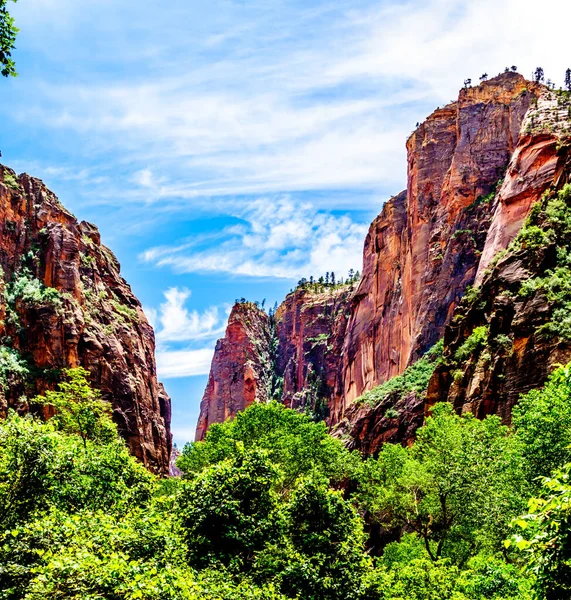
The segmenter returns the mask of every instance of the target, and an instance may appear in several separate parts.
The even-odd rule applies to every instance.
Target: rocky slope
[[[387,202],[365,239],[363,274],[357,290],[346,298],[345,318],[317,328],[322,339],[329,336],[335,349],[326,361],[327,387],[321,392],[328,402],[329,424],[354,447],[374,453],[384,441],[410,441],[432,402],[449,399],[461,410],[472,409],[479,415],[495,412],[507,419],[520,392],[542,383],[552,363],[567,357],[566,342],[553,340],[547,344],[530,334],[554,307],[534,297],[532,304],[511,302],[504,312],[505,292],[514,293],[512,280],[535,279],[555,264],[552,257],[534,270],[528,260],[522,273],[515,258],[492,262],[498,251],[505,250],[516,236],[531,209],[546,190],[559,188],[569,176],[567,140],[570,130],[570,95],[555,93],[514,73],[505,73],[474,88],[462,89],[456,102],[435,111],[408,139],[408,189]],[[300,294],[289,297],[278,311],[278,374],[285,374],[284,400],[293,405],[312,385],[309,376],[315,359],[303,344],[299,315],[311,313],[311,299]],[[444,336],[444,357],[430,380],[429,391],[404,387],[383,397],[382,402],[361,402],[360,396],[406,371]],[[507,346],[505,335],[513,341],[512,366],[507,368],[507,354],[495,353],[494,341],[487,351],[501,367],[485,370],[472,355],[463,366],[451,359],[477,328]],[[480,283],[486,306],[471,293],[458,309],[468,287]],[[543,364],[531,374],[525,365],[529,360]],[[466,372],[462,379],[458,373],[463,368]]]
[[[170,400],[156,376],[154,332],[147,321],[140,304],[120,274],[119,264],[110,250],[102,245],[96,227],[86,222],[79,223],[59,202],[40,180],[24,175],[17,177],[12,170],[0,166],[0,410],[1,417],[9,407],[25,412],[30,409],[25,399],[55,385],[63,368],[81,366],[88,370],[93,384],[113,406],[113,416],[132,453],[151,469],[167,474],[171,447],[170,422]]]

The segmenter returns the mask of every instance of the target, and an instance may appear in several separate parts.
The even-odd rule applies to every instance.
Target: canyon
[[[219,342],[213,360],[211,381],[223,372],[234,386],[208,385],[204,395],[196,440],[204,439],[206,423],[221,422],[256,401],[277,400],[325,419],[331,429],[351,446],[374,454],[385,441],[410,442],[434,401],[451,400],[459,411],[473,410],[479,417],[496,412],[507,422],[519,394],[543,383],[553,364],[571,358],[565,342],[540,343],[534,336],[514,335],[513,327],[529,332],[533,320],[548,307],[511,305],[510,319],[500,318],[501,280],[523,276],[506,257],[496,265],[494,257],[508,249],[533,208],[547,190],[559,190],[569,178],[570,109],[568,96],[510,71],[474,86],[461,89],[458,100],[433,112],[407,139],[408,173],[406,190],[389,199],[370,227],[364,245],[362,275],[357,286],[322,286],[303,283],[286,298],[271,319],[252,302],[233,309],[225,338]],[[453,383],[451,357],[477,326],[493,327],[494,320],[503,322],[502,334],[516,341],[508,369],[505,355],[492,356],[496,369],[468,368],[463,382]],[[443,338],[443,364],[436,364],[427,390],[390,395],[374,406],[362,401],[362,395],[404,373]],[[472,289],[481,289],[494,309],[483,311],[462,300]],[[541,368],[525,369],[529,359],[542,359]],[[249,323],[248,327],[235,328],[235,319]],[[264,336],[254,333],[263,328]]]

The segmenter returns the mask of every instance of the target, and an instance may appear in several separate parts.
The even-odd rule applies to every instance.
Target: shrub
[[[399,399],[411,392],[422,394],[426,393],[430,379],[437,365],[440,363],[444,346],[442,339],[430,349],[425,355],[410,366],[400,375],[395,377],[365,393],[356,400],[356,402],[366,403],[373,407],[377,406],[390,397],[398,397]]]

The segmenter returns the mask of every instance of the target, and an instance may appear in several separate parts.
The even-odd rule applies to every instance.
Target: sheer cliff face
[[[313,410],[317,401],[331,398],[339,382],[339,358],[346,330],[349,306],[353,291],[348,285],[337,288],[330,288],[320,292],[300,289],[289,295],[279,308],[275,315],[277,340],[276,373],[283,381],[282,401],[288,406],[295,408],[303,407]]]
[[[140,304],[119,272],[119,264],[109,249],[101,245],[99,233],[93,225],[77,221],[41,182],[26,175],[18,177],[9,169],[0,166],[0,352],[0,415],[5,415],[9,406],[24,412],[29,409],[23,396],[29,397],[55,385],[63,368],[82,366],[90,372],[92,383],[113,406],[114,418],[132,453],[155,472],[167,473],[171,448],[170,421],[170,400],[156,376],[154,332],[147,321]]]
[[[494,411],[507,418],[520,392],[542,383],[551,365],[568,353],[560,344],[544,344],[528,333],[547,308],[537,298],[534,304],[512,304],[504,310],[501,290],[518,269],[514,262],[505,266],[506,272],[494,270],[498,279],[490,281],[487,269],[497,252],[506,248],[520,229],[530,209],[550,186],[559,186],[568,178],[570,158],[566,138],[570,134],[569,102],[543,86],[527,81],[517,73],[505,73],[477,87],[461,90],[458,101],[436,111],[408,138],[408,189],[388,201],[371,226],[365,242],[362,278],[356,291],[347,297],[346,315],[329,326],[313,318],[312,298],[299,293],[288,297],[278,312],[278,374],[284,376],[284,400],[293,407],[309,386],[314,362],[323,366],[327,385],[322,392],[329,403],[329,424],[352,437],[354,447],[373,453],[386,441],[409,441],[423,420],[425,409],[434,401],[450,399],[461,410],[473,410],[480,416]],[[395,400],[396,406],[369,407],[353,403],[362,393],[399,374],[445,335],[448,356],[469,336],[473,328],[498,319],[498,332],[516,339],[507,370],[483,371],[472,364],[461,386],[450,369],[439,368],[431,382],[428,399],[412,394]],[[446,330],[469,284],[482,283],[495,306],[472,307],[464,320],[457,320]],[[332,340],[333,351],[320,361],[311,355],[313,348],[304,341],[318,335],[302,333],[308,323],[319,323],[317,329]],[[541,361],[542,367],[533,371],[526,368],[527,361]],[[507,365],[507,357],[498,355],[498,362]],[[398,419],[385,416],[399,413]]]
[[[256,401],[263,402],[269,399],[272,376],[271,351],[271,329],[268,315],[252,303],[237,303],[232,309],[224,338],[220,339],[217,344],[206,389],[201,403],[199,420],[196,431],[196,440],[201,441],[212,423],[220,423],[246,408]]]
[[[468,285],[474,281],[492,212],[490,198],[503,174],[518,143],[521,126],[527,111],[541,89],[516,73],[507,73],[474,88],[461,90],[458,101],[434,112],[413,134],[407,142],[408,160],[408,190],[387,203],[381,214],[372,225],[365,243],[363,275],[355,300],[343,348],[342,373],[343,388],[332,404],[333,422],[342,418],[346,407],[365,391],[400,373],[441,337],[457,303]]]

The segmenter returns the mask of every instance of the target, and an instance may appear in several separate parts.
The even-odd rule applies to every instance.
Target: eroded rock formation
[[[197,441],[202,439],[211,424],[222,422],[248,407],[255,401],[266,401],[270,398],[272,377],[271,336],[270,320],[267,314],[253,303],[243,302],[234,305],[228,323],[224,338],[220,339],[217,343],[206,389],[201,403],[199,419],[195,436]]]
[[[343,351],[342,376],[343,388],[332,404],[333,422],[342,418],[347,407],[364,392],[400,373],[440,339],[456,305],[469,284],[473,283],[486,237],[492,210],[491,199],[517,145],[524,116],[541,88],[514,73],[506,73],[477,87],[461,90],[458,101],[434,112],[412,135],[407,142],[408,160],[408,189],[387,203],[380,216],[373,222],[365,243],[363,274],[349,321]]]
[[[0,417],[10,406],[24,412],[30,408],[22,397],[29,397],[55,385],[63,368],[82,366],[89,371],[92,383],[113,406],[113,416],[132,453],[151,469],[164,474],[168,473],[171,445],[170,422],[170,399],[156,377],[154,333],[130,287],[120,275],[119,264],[111,251],[102,245],[97,228],[89,223],[78,221],[39,180],[25,175],[17,176],[9,168],[0,168]]]
[[[512,254],[495,264],[491,260],[515,238],[530,210],[546,190],[560,187],[569,177],[570,98],[528,81],[517,73],[505,73],[474,88],[462,89],[457,102],[435,111],[408,139],[408,189],[388,201],[372,224],[365,242],[363,271],[358,289],[344,299],[344,317],[333,321],[329,329],[315,316],[314,299],[299,292],[289,296],[278,311],[277,373],[284,376],[284,401],[297,407],[311,385],[311,372],[316,363],[322,368],[327,385],[323,392],[329,405],[329,424],[354,447],[373,454],[384,442],[410,441],[432,402],[450,399],[459,410],[471,410],[480,416],[497,412],[507,421],[519,394],[543,383],[553,363],[571,357],[566,343],[541,341],[535,333],[551,308],[539,295],[528,302],[509,301],[516,280],[538,274],[529,262],[522,266]],[[401,373],[445,335],[445,364],[438,366],[429,386],[428,396],[416,393],[388,397],[378,407],[355,402],[363,393]],[[498,348],[490,363],[468,362],[462,378],[449,359],[477,327],[484,327],[505,346],[510,338],[510,356]],[[483,300],[457,308],[469,285],[482,283]],[[308,340],[328,337],[334,351],[317,359]],[[551,251],[541,269],[548,269]],[[542,365],[529,370],[529,364]]]

